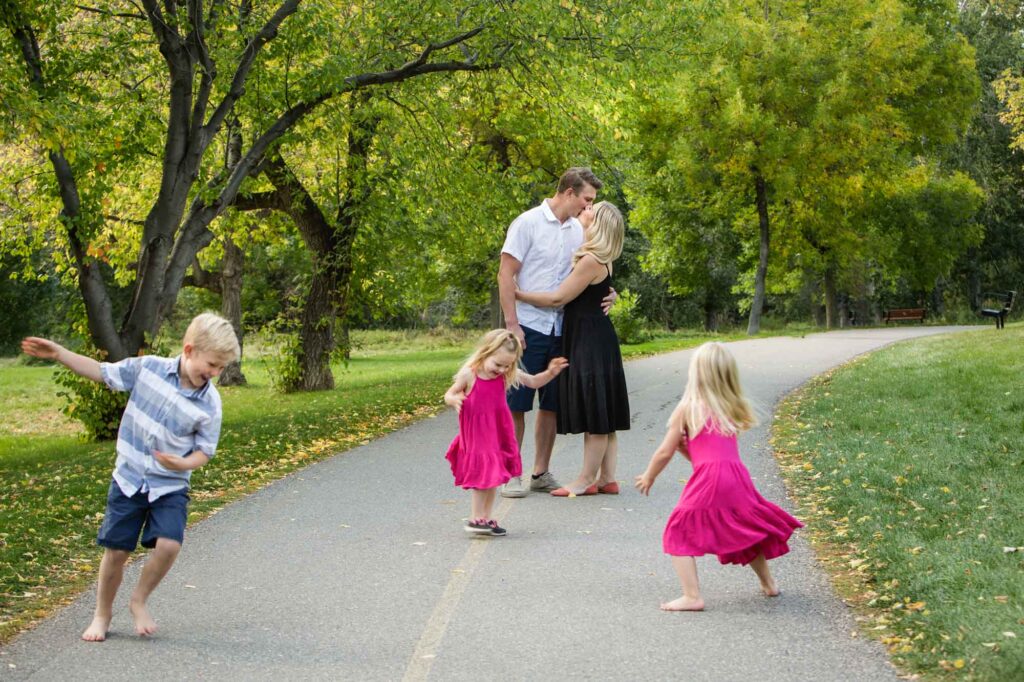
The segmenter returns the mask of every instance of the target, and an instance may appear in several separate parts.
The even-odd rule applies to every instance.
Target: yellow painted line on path
[[[449,623],[457,608],[463,594],[470,583],[473,574],[491,541],[502,541],[495,538],[476,538],[472,542],[457,567],[453,569],[451,577],[440,599],[432,613],[417,644],[403,677],[403,682],[414,682],[427,680],[432,665]],[[502,498],[494,516],[502,520],[510,509],[514,499]]]

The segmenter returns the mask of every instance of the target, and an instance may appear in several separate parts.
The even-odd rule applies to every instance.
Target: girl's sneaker
[[[507,534],[507,530],[499,526],[495,520],[491,520],[486,522],[491,536],[503,536]]]
[[[478,535],[491,535],[492,531],[491,527],[486,519],[471,519],[465,524],[464,528],[467,533]]]

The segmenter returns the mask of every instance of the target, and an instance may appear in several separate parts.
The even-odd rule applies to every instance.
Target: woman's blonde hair
[[[734,358],[722,344],[715,342],[708,342],[699,347],[692,357],[689,367],[687,384],[682,398],[669,419],[669,425],[675,425],[691,438],[696,436],[710,419],[717,431],[726,435],[734,435],[740,431],[747,430],[758,422],[751,405],[743,394],[739,381],[738,369]]]
[[[183,344],[190,344],[198,351],[212,353],[219,356],[229,362],[237,361],[240,356],[240,348],[236,334],[230,322],[217,314],[210,312],[204,312],[193,319],[186,330],[183,340]]]
[[[622,253],[624,237],[624,220],[620,211],[616,206],[606,201],[602,201],[594,205],[594,218],[589,230],[589,237],[575,253],[573,259],[573,265],[586,254],[590,254],[599,262],[606,265],[616,260]]]
[[[478,372],[487,358],[502,350],[512,353],[514,358],[509,368],[504,374],[506,390],[518,387],[518,376],[519,362],[523,353],[523,348],[519,339],[510,331],[503,329],[495,329],[485,334],[474,351],[459,370],[459,374],[465,371]]]

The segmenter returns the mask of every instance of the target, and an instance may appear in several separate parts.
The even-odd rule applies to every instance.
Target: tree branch
[[[255,58],[266,43],[275,38],[282,22],[297,10],[300,0],[287,0],[280,5],[276,12],[247,44],[244,49],[227,94],[217,107],[204,128],[212,134],[216,133],[224,119],[244,92],[244,85]]]
[[[107,351],[112,360],[120,360],[124,355],[123,344],[113,324],[112,303],[98,265],[89,258],[78,230],[81,219],[81,201],[74,172],[61,147],[47,154],[55,174],[62,203],[60,219],[66,228],[78,272],[78,284],[88,313],[87,318],[90,334],[96,346]],[[19,16],[8,18],[12,35],[20,47],[31,86],[40,96],[45,89],[40,48],[34,29]]]
[[[214,271],[210,271],[203,269],[197,257],[194,257],[192,264],[192,274],[185,277],[183,281],[184,285],[205,289],[217,293],[221,293],[220,278],[220,272]]]
[[[121,12],[117,12],[76,4],[75,7],[80,10],[105,16],[120,18],[129,18],[133,19],[146,20],[145,14],[139,13]]]
[[[188,12],[192,30],[186,38],[186,45],[193,49],[202,67],[200,86],[193,105],[190,129],[190,138],[195,140],[203,124],[212,88],[213,82],[216,77],[216,68],[211,58],[205,37],[206,23],[203,17],[201,0],[189,0]],[[216,1],[211,9],[212,19],[217,5]]]
[[[284,206],[280,196],[276,190],[271,192],[262,192],[245,195],[238,195],[232,205],[235,209],[243,211],[268,210],[284,210]]]

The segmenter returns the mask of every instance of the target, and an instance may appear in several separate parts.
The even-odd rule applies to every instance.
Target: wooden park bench
[[[886,310],[883,319],[886,323],[898,321],[918,321],[923,324],[926,314],[926,309],[922,308],[906,308],[904,309],[892,309]]]
[[[986,308],[980,309],[980,314],[984,317],[994,317],[997,329],[1002,329],[1005,325],[1005,319],[1012,310],[1016,292],[1014,291],[1009,291],[1004,294],[996,295],[992,296],[1002,300],[1002,307]]]

